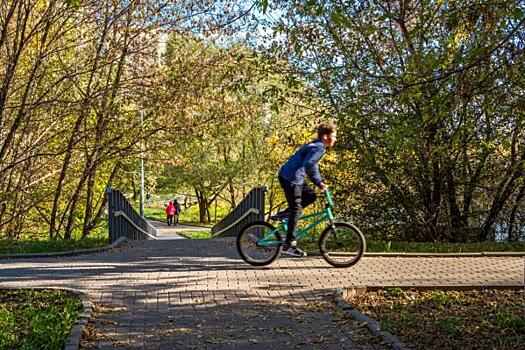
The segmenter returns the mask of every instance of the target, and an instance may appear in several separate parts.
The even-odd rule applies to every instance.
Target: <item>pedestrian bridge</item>
[[[210,229],[205,227],[184,225],[170,226],[168,227],[165,223],[146,219],[141,217],[120,191],[110,188],[107,189],[108,203],[109,241],[112,243],[121,237],[125,237],[136,240],[151,239],[155,240],[176,238],[181,233],[189,231],[204,231],[211,230],[212,238],[237,236],[241,229],[249,223],[258,220],[264,220],[265,194],[267,190],[265,186],[260,186],[252,189],[236,208],[214,226]]]

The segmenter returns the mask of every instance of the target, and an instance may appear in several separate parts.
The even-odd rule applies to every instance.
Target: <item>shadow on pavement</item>
[[[262,299],[258,296],[231,290],[224,290],[212,292],[198,290],[184,293],[164,293],[149,296],[143,293],[124,292],[114,293],[110,300],[102,301],[96,309],[100,310],[88,325],[90,332],[85,333],[82,342],[82,348],[97,349],[110,346],[123,349],[309,349],[353,349],[357,348],[376,349],[386,348],[379,339],[369,334],[366,328],[359,325],[337,310],[332,302],[332,292],[328,290],[320,290],[307,296],[290,294],[285,298]]]

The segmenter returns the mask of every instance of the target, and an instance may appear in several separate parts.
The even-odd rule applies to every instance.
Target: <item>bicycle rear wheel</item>
[[[258,221],[247,225],[237,237],[237,250],[244,261],[254,266],[262,266],[267,265],[274,261],[280,253],[282,246],[281,236],[276,228],[267,222],[262,221]]]
[[[366,242],[364,236],[357,227],[351,224],[339,222],[327,227],[322,233],[319,242],[319,248],[322,256],[328,263],[335,267],[348,267],[357,263],[363,255],[366,249]]]

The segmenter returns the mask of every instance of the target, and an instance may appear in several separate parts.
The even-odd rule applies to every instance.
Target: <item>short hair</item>
[[[317,128],[317,132],[318,138],[320,138],[324,135],[329,134],[331,134],[337,130],[337,128],[335,124],[329,123],[320,123]]]

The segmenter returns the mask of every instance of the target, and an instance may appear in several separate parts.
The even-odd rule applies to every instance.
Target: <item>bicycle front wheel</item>
[[[322,233],[319,242],[319,248],[322,256],[328,263],[335,267],[348,267],[357,263],[363,255],[366,249],[366,242],[364,236],[358,228],[352,224],[340,222],[326,228]]]
[[[267,265],[274,261],[280,253],[282,247],[282,243],[280,235],[277,229],[267,222],[262,221],[258,221],[247,225],[237,237],[237,249],[243,260],[252,265],[257,266],[262,266]]]

